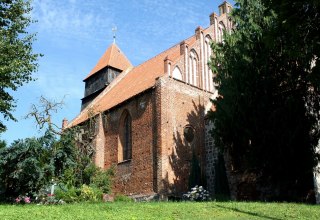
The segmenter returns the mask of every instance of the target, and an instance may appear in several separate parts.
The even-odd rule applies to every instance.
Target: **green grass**
[[[118,202],[112,203],[102,203],[92,204],[86,203],[48,206],[42,205],[0,205],[0,220],[39,219],[68,219],[72,220],[83,219],[88,220],[92,219],[96,220],[101,219],[119,219],[123,220],[130,219],[209,219],[267,219],[271,220],[288,219],[320,219],[320,206],[289,203],[256,203],[250,202],[246,203],[242,202],[208,202],[204,203],[182,202],[154,202],[150,203]]]

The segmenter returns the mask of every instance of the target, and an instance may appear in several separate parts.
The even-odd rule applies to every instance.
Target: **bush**
[[[1,197],[9,201],[11,201],[19,196],[28,194],[34,196],[50,179],[54,167],[50,166],[49,150],[44,145],[43,139],[29,138],[28,139],[16,141],[9,147],[0,149],[0,187],[3,195]]]
[[[19,196],[14,200],[16,204],[27,204],[31,203],[31,198],[28,196]]]
[[[101,201],[103,193],[110,193],[111,189],[111,178],[113,175],[113,169],[109,169],[105,171],[95,166],[92,160],[92,155],[81,149],[75,145],[75,131],[71,130],[64,131],[59,140],[53,132],[47,131],[41,138],[28,138],[24,140],[15,141],[10,147],[0,147],[0,201],[4,201],[11,202],[23,195],[28,195],[34,201],[37,196],[38,202],[42,203],[55,204],[56,200],[62,200],[67,202],[90,201]],[[48,197],[48,192],[44,193],[45,187],[51,185],[52,178],[59,183],[61,189],[57,189],[55,197],[51,196]],[[42,200],[38,200],[41,196]]]
[[[125,195],[119,194],[115,196],[114,201],[115,202],[134,202],[134,199],[131,198]]]
[[[96,202],[101,201],[102,201],[103,194],[101,190],[95,187],[87,186],[88,185],[83,185],[81,188],[81,193],[80,197],[82,201]]]
[[[55,191],[55,197],[60,200],[62,200],[67,203],[81,202],[80,194],[81,196],[81,190],[72,186],[73,187],[71,187],[67,189],[63,187],[58,187]]]
[[[67,188],[67,189],[62,186],[58,187],[59,188],[55,191],[55,195],[54,195],[57,200],[61,200],[67,203],[86,202],[97,202],[102,201],[103,196],[103,192],[99,189],[95,187],[89,186],[84,184],[79,188],[74,187],[74,186]]]
[[[38,204],[48,205],[55,204],[62,204],[66,203],[62,200],[63,199],[57,198],[55,194],[51,194],[51,185],[46,187],[45,187],[38,192],[33,202],[37,203]]]
[[[111,169],[105,170],[97,169],[95,173],[92,178],[91,182],[91,186],[93,186],[100,189],[103,193],[110,193],[111,189],[111,179],[114,175],[114,168],[109,168]]]

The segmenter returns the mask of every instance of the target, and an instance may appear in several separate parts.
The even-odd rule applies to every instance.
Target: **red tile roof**
[[[129,99],[154,86],[157,78],[162,76],[165,74],[164,69],[164,61],[167,56],[173,63],[179,59],[180,55],[180,43],[174,46],[156,56],[136,67],[131,70],[125,71],[120,74],[99,96],[95,98],[91,104],[83,110],[81,112],[67,127],[71,127],[80,124],[88,119],[88,109],[93,109],[95,113],[103,112]],[[186,43],[190,45],[194,44],[196,40],[194,36],[186,40]],[[120,78],[120,80],[116,79]]]
[[[89,74],[84,80],[88,79],[89,77],[93,75],[100,70],[107,66],[110,66],[118,69],[123,71],[129,68],[130,67],[132,67],[132,65],[125,55],[124,54],[114,42],[112,45],[108,47],[108,48],[102,56],[96,65],[91,71]]]

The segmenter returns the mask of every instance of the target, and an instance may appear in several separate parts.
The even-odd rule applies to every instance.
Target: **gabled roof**
[[[164,65],[164,59],[169,58],[174,64],[180,57],[180,44],[178,44],[165,51],[147,61],[132,69],[128,69],[127,71],[123,71],[100,95],[93,100],[91,104],[81,111],[79,115],[75,119],[69,123],[68,127],[75,126],[87,120],[88,118],[88,109],[93,109],[95,113],[103,112],[110,109],[123,102],[155,86],[156,80],[157,78],[162,76],[165,74]],[[194,44],[196,40],[196,36],[194,36],[186,40],[186,43],[190,46]]]
[[[88,76],[84,79],[84,81],[96,73],[100,70],[108,66],[124,71],[125,70],[132,66],[132,65],[125,55],[115,43],[112,43],[105,52],[100,59],[96,65],[91,71]]]

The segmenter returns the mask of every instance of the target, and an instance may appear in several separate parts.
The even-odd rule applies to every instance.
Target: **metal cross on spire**
[[[116,37],[117,27],[114,25],[112,29],[113,35],[113,43],[116,43]]]

